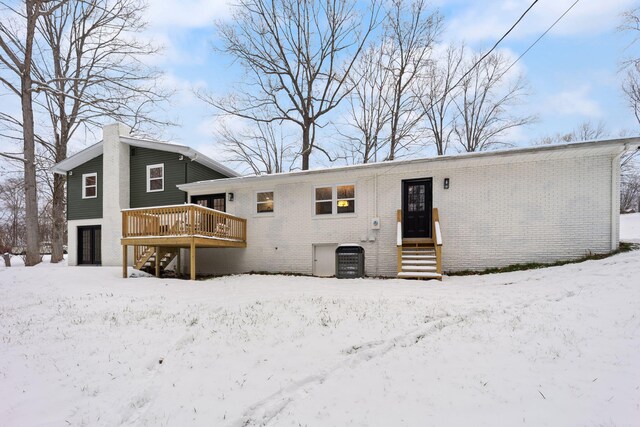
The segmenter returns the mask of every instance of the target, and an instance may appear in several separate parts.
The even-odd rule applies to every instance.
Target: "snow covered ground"
[[[44,264],[32,268],[0,266],[0,426],[230,425],[296,425],[597,426],[640,426],[640,251],[635,251],[603,260],[552,268],[495,275],[446,278],[443,283],[393,280],[345,280],[274,276],[233,276],[198,282],[149,278],[120,279],[120,268],[69,267]]]
[[[640,243],[640,213],[633,213],[631,214],[625,214],[620,216],[620,239],[623,241]]]

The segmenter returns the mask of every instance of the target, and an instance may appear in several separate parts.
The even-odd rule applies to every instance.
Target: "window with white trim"
[[[97,198],[97,173],[82,174],[82,199]]]
[[[147,165],[146,169],[147,185],[147,192],[158,192],[164,190],[164,164],[157,164],[153,165]]]
[[[314,193],[315,215],[325,215],[342,214],[355,213],[355,184],[346,184],[344,185],[338,185],[318,187],[314,188]]]
[[[261,214],[270,213],[274,212],[274,191],[265,191],[263,192],[256,192],[256,213]]]

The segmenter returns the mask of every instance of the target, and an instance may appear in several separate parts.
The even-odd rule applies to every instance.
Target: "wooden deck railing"
[[[402,232],[403,234],[402,217],[402,210],[397,210],[397,231],[396,229],[397,236],[396,241],[397,239],[397,271],[399,274],[402,270],[402,261],[403,241],[403,237]]]
[[[139,237],[203,236],[213,238],[246,242],[246,219],[237,217],[223,212],[192,204],[133,209],[122,210],[122,238]]]
[[[436,272],[442,275],[442,237],[440,227],[439,213],[437,208],[433,208],[432,213],[432,237],[436,254]]]

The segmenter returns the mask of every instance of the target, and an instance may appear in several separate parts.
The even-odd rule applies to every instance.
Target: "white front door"
[[[313,244],[313,275],[323,277],[335,276],[335,251],[338,246],[337,244]]]

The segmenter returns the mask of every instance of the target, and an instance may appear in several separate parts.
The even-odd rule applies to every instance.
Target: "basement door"
[[[83,226],[78,228],[78,250],[77,265],[101,265],[101,226]]]
[[[313,267],[312,272],[314,276],[327,277],[335,276],[335,251],[339,244],[313,244]]]
[[[403,190],[403,238],[427,238],[431,237],[432,193],[432,178],[425,178],[414,180],[406,180],[402,182]]]

